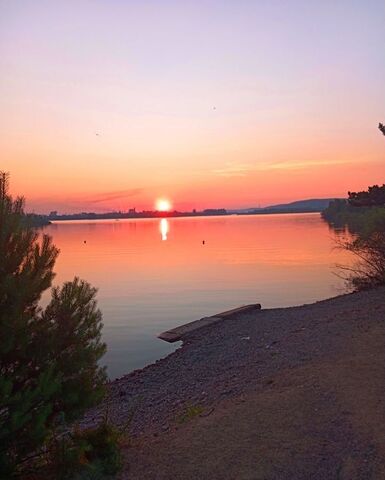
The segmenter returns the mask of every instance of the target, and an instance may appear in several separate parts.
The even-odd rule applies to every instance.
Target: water
[[[291,214],[283,215],[207,217],[190,218],[57,222],[46,228],[61,251],[56,266],[56,284],[79,276],[98,288],[98,301],[104,317],[103,335],[109,350],[104,358],[110,377],[115,378],[150,363],[174,350],[177,345],[171,345],[156,338],[160,332],[193,320],[244,304],[260,302],[263,307],[289,306],[312,302],[342,293],[344,284],[335,274],[335,264],[348,262],[347,254],[334,249],[333,234],[317,214]]]

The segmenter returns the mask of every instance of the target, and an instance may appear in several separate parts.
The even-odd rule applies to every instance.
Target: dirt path
[[[125,450],[127,466],[120,479],[256,479],[323,479],[332,480],[385,479],[385,288],[374,291],[344,296],[307,306],[263,311],[252,315],[245,315],[208,328],[189,337],[181,350],[154,365],[114,382],[111,390],[110,405],[121,421],[140,394],[141,402],[135,413],[132,446]],[[194,407],[187,416],[188,404]]]
[[[140,479],[248,479],[301,479],[336,480],[385,479],[385,429],[384,404],[385,382],[384,327],[357,332],[346,345],[344,351],[332,358],[308,362],[306,366],[281,371],[272,377],[272,383],[244,397],[221,403],[209,416],[192,418],[189,422],[153,440],[145,439],[126,452],[130,469],[121,478]]]

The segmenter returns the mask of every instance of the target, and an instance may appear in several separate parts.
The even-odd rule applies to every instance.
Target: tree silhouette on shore
[[[105,352],[106,346],[101,340],[102,316],[95,299],[96,290],[87,283],[77,278],[52,289],[50,302],[44,311],[39,305],[42,293],[51,287],[54,276],[53,268],[59,251],[53,244],[50,235],[41,234],[26,221],[23,197],[12,198],[9,192],[9,175],[0,171],[0,479],[9,479],[20,472],[31,457],[36,456],[46,440],[58,425],[78,418],[85,410],[101,399],[106,379],[105,369],[99,366],[98,361]]]

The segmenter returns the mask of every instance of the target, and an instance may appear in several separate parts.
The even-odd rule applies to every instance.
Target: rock
[[[225,389],[227,390],[223,390],[221,393],[221,395],[227,395],[232,393],[233,391],[233,389]]]
[[[213,407],[208,410],[203,412],[198,416],[202,417],[206,417],[210,415],[214,410],[214,407]]]

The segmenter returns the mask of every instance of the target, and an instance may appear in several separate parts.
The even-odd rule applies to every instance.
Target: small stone
[[[200,417],[206,417],[210,415],[214,410],[214,407],[210,408],[209,410],[205,411],[200,414]]]
[[[233,389],[226,389],[228,390],[223,390],[221,393],[221,395],[225,395],[230,394],[233,392]]]

